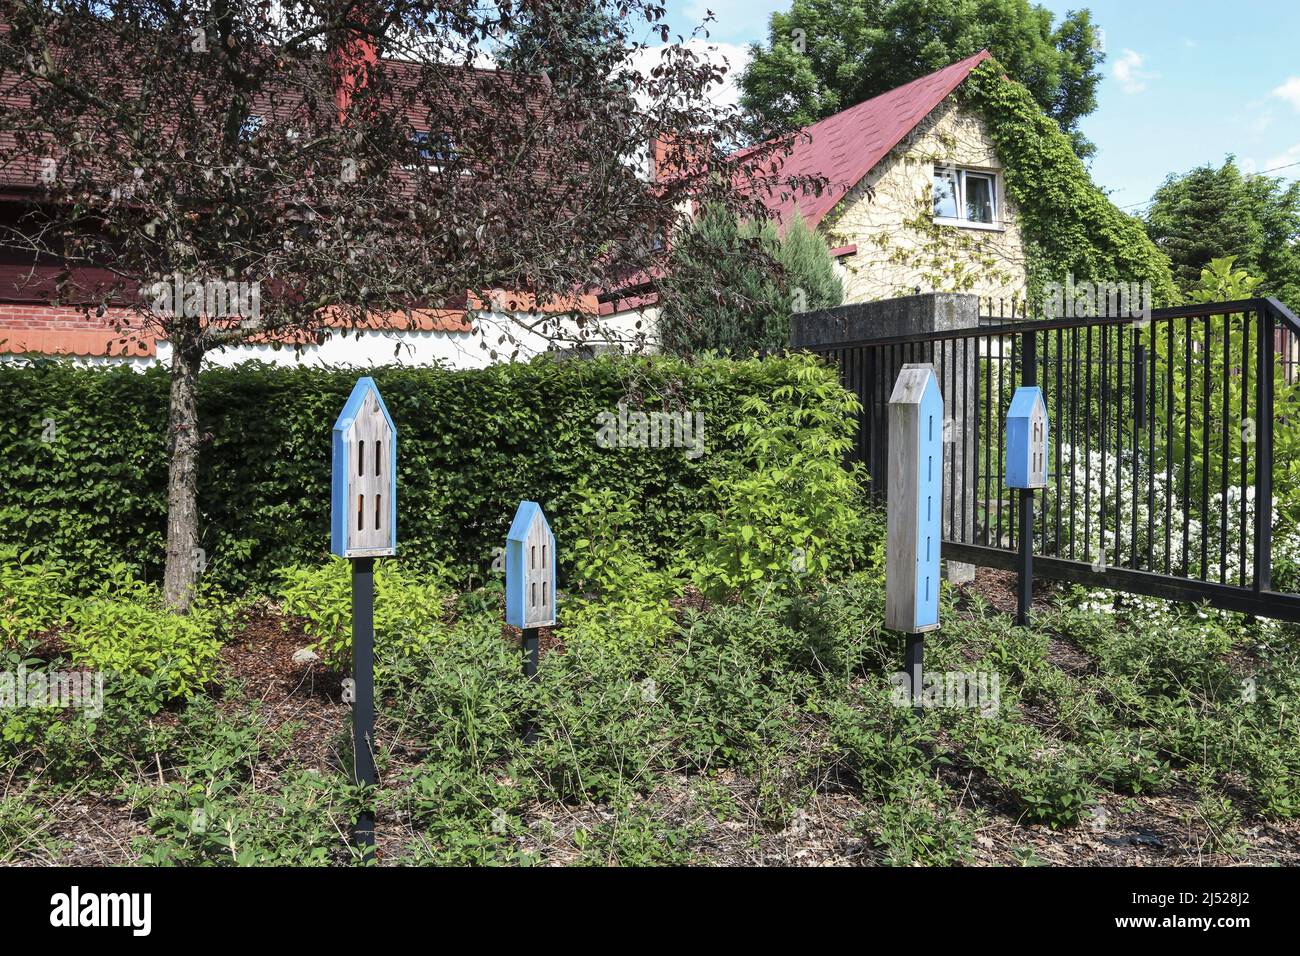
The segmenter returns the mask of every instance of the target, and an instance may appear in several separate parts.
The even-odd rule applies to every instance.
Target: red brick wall
[[[140,333],[140,319],[126,310],[113,309],[98,317],[93,311],[88,315],[77,307],[0,302],[0,353],[31,353],[97,356],[115,355],[150,357],[156,355],[156,343],[152,335]],[[123,323],[121,332],[113,326],[115,317]]]

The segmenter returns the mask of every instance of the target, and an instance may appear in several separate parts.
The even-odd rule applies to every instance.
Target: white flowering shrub
[[[1121,457],[1062,444],[1059,481],[1054,453],[1048,487],[1038,495],[1035,519],[1036,552],[1091,563],[1096,567],[1127,567],[1248,587],[1253,582],[1255,489],[1229,483],[1225,494],[1215,474],[1202,512],[1200,501],[1200,477],[1193,468],[1190,477],[1190,501],[1183,495],[1181,467],[1168,472],[1159,464],[1153,470],[1145,456],[1126,451]],[[1273,587],[1300,579],[1300,532],[1275,497],[1271,511]],[[1009,546],[1011,530],[1017,527],[1013,498],[1007,494],[1002,513],[1003,546]],[[985,516],[992,543],[996,543],[996,511]]]

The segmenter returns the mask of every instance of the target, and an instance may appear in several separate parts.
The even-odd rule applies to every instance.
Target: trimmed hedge
[[[541,501],[562,541],[573,487],[584,474],[595,488],[612,487],[631,497],[641,511],[634,535],[650,556],[660,559],[681,544],[696,513],[714,505],[707,481],[724,466],[731,443],[723,433],[739,416],[743,397],[790,386],[789,402],[810,400],[796,373],[812,360],[806,357],[687,364],[674,359],[608,358],[562,361],[549,358],[464,371],[386,367],[366,371],[375,377],[399,430],[399,555],[418,567],[444,563],[484,579],[520,499]],[[167,369],[77,368],[58,361],[0,368],[0,544],[15,544],[39,557],[60,556],[88,577],[119,560],[147,579],[159,579],[165,554]],[[323,560],[328,552],[330,430],[360,371],[284,368],[250,363],[202,373],[199,410],[205,435],[200,466],[201,545],[207,554],[207,580],[234,590],[266,586],[275,567]],[[704,413],[707,453],[692,460],[680,449],[604,449],[596,444],[597,415],[622,403],[635,410],[693,409]]]

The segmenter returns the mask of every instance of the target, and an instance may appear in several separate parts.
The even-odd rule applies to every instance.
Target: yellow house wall
[[[845,303],[865,302],[920,292],[967,292],[1006,301],[1023,292],[1025,284],[1025,254],[1015,206],[1007,200],[1001,175],[998,179],[996,230],[935,224],[932,209],[932,178],[936,164],[998,171],[1002,168],[980,114],[960,108],[951,97],[932,112],[839,202],[818,228],[832,248],[855,244],[858,251],[839,260]]]

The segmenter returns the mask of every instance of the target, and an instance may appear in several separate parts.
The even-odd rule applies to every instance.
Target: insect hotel
[[[943,401],[932,365],[906,363],[898,376],[888,406],[887,558],[886,627],[913,635],[939,627],[938,609],[943,475]]]
[[[555,559],[555,540],[542,509],[536,502],[524,501],[519,504],[507,537],[506,552],[506,619],[508,624],[524,629],[552,626],[556,623],[555,603],[556,564]]]
[[[338,556],[348,558],[369,558],[394,555],[396,551],[396,429],[372,377],[362,377],[357,382],[333,428],[333,472],[331,522],[331,552]]]
[[[1019,386],[1014,393],[1006,420],[1006,442],[1005,483],[1008,488],[1037,489],[1047,487],[1047,456],[1048,422],[1045,402],[1040,386]]]

